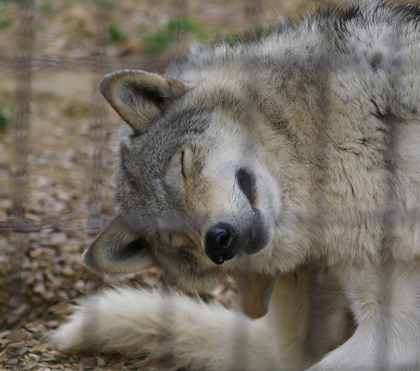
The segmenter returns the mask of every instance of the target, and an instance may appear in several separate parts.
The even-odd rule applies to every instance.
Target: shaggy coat
[[[201,370],[409,370],[420,370],[420,112],[420,9],[411,5],[390,6],[384,3],[370,3],[308,16],[297,25],[281,19],[279,27],[266,35],[210,46],[196,46],[184,60],[172,63],[163,76],[140,71],[124,70],[105,76],[100,85],[104,97],[125,121],[119,131],[116,152],[120,163],[114,178],[116,189],[116,215],[84,254],[84,265],[99,273],[126,273],[158,265],[169,281],[192,288],[210,286],[220,275],[231,274],[237,282],[243,314],[178,295],[123,288],[104,292],[85,301],[53,337],[61,349],[94,350],[160,359],[169,357],[174,367]]]

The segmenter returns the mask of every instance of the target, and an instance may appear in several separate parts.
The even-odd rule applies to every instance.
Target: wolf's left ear
[[[185,93],[186,87],[182,82],[172,79],[163,77],[157,74],[149,73],[139,70],[122,70],[113,73],[107,74],[101,81],[99,85],[101,93],[121,117],[132,127],[134,131],[140,133],[146,131],[153,122],[162,115],[163,111],[172,99],[179,97]]]
[[[145,235],[133,231],[124,220],[121,216],[117,215],[106,225],[93,242],[83,253],[83,263],[85,267],[97,273],[111,274],[128,273],[134,273],[154,266],[154,261],[152,251],[153,248],[150,239]]]

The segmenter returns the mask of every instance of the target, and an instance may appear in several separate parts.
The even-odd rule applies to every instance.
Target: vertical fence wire
[[[393,236],[397,227],[398,211],[396,200],[397,178],[397,173],[398,169],[395,161],[397,153],[399,133],[399,127],[402,122],[398,117],[392,114],[386,114],[381,118],[387,127],[387,152],[385,158],[385,168],[387,173],[385,180],[385,193],[386,201],[385,206],[381,220],[382,228],[382,236],[380,256],[380,262],[377,280],[379,287],[377,300],[380,305],[379,321],[382,325],[378,330],[376,336],[378,340],[376,359],[377,371],[387,371],[390,369],[389,362],[389,354],[390,324],[393,302],[393,283],[394,261],[392,255],[394,241]]]
[[[107,137],[105,123],[105,103],[99,91],[98,86],[99,81],[106,73],[110,71],[110,63],[108,59],[106,49],[108,30],[107,28],[110,23],[110,15],[111,3],[107,0],[95,0],[95,6],[94,24],[95,30],[95,43],[92,69],[96,73],[97,77],[94,81],[93,94],[94,120],[90,128],[92,144],[92,172],[89,176],[88,209],[89,209],[88,226],[88,233],[92,235],[96,234],[103,224],[104,220],[102,213],[102,209],[104,194],[104,165],[104,150],[106,150],[106,141]]]
[[[25,233],[25,198],[28,193],[28,178],[29,174],[27,157],[29,148],[28,138],[30,126],[30,101],[34,37],[33,28],[34,21],[33,0],[21,0],[19,4],[20,22],[18,41],[18,49],[15,63],[17,82],[15,100],[16,121],[13,130],[15,148],[11,166],[11,177],[13,204],[13,220],[11,241],[14,247],[11,257],[11,274],[8,306],[9,310],[8,322],[11,327],[18,323],[25,308],[25,287],[21,277],[22,265],[22,256],[29,247]],[[96,28],[96,37],[92,68],[98,75],[93,92],[94,120],[90,129],[92,141],[92,171],[89,175],[88,202],[88,219],[87,230],[89,234],[96,234],[104,222],[102,207],[104,194],[103,185],[108,180],[104,178],[104,151],[106,147],[107,134],[104,102],[97,88],[100,77],[113,69],[105,51],[107,28],[110,21],[110,2],[97,0],[96,5],[95,24]],[[392,233],[396,225],[396,205],[395,195],[397,170],[394,160],[398,144],[398,130],[399,118],[391,114],[386,114],[381,118],[388,128],[388,150],[385,161],[385,168],[387,172],[387,204],[382,221],[384,234],[383,238],[382,259],[379,281],[381,287],[380,291],[387,294],[382,316],[386,319],[388,313],[386,308],[392,306],[392,278],[393,266],[390,254],[392,241]],[[323,269],[319,268],[310,273],[309,283],[311,314],[319,311],[322,305],[317,294],[317,281]],[[328,80],[326,80],[325,88],[319,98],[319,105],[322,109],[320,117],[325,123],[320,136],[328,132]],[[378,371],[387,370],[386,359],[388,352],[387,333],[381,333],[378,349]],[[261,13],[261,3],[247,0],[245,10],[246,16],[250,24],[257,24]],[[180,0],[175,0],[176,16],[186,16],[188,9],[188,2]],[[325,225],[323,196],[321,193],[318,198],[320,212],[318,216],[317,228],[321,228]],[[323,146],[315,146],[321,152],[314,154],[321,162],[320,168],[325,171],[328,154]],[[307,345],[308,358],[318,353],[317,339],[311,337]],[[308,325],[310,333],[317,334],[315,318],[310,315]],[[242,351],[238,349],[232,357],[239,365],[243,356]],[[164,309],[163,318],[170,318],[166,311],[175,309],[167,306]],[[238,336],[246,336],[246,329],[238,328]],[[314,182],[323,175],[314,174]]]
[[[320,288],[323,282],[323,276],[322,249],[321,242],[324,238],[325,228],[327,227],[326,214],[327,210],[326,197],[325,193],[321,186],[328,175],[328,147],[325,146],[326,140],[330,133],[331,124],[329,115],[331,94],[329,77],[331,72],[329,68],[334,68],[328,56],[322,55],[317,57],[318,59],[311,71],[315,83],[319,90],[314,110],[316,111],[317,118],[315,123],[316,127],[316,136],[313,143],[308,144],[313,146],[313,156],[311,170],[311,193],[314,195],[312,209],[314,215],[304,217],[309,223],[311,229],[314,229],[313,237],[311,241],[311,247],[315,257],[310,263],[308,268],[307,285],[307,293],[309,303],[307,325],[307,336],[305,340],[305,356],[307,361],[311,363],[315,361],[321,352],[322,342],[319,336],[322,332],[319,313],[321,313],[324,305]],[[327,37],[331,37],[327,33]]]
[[[381,217],[382,235],[379,270],[377,279],[379,288],[379,294],[378,301],[380,304],[379,321],[383,325],[376,334],[378,341],[376,359],[377,371],[386,371],[390,370],[389,358],[391,349],[389,343],[390,338],[392,338],[390,331],[392,316],[394,301],[394,291],[393,282],[395,266],[395,262],[392,255],[395,248],[395,239],[393,238],[396,234],[397,228],[402,216],[401,211],[397,204],[398,166],[398,153],[400,133],[401,127],[404,123],[404,118],[398,117],[392,108],[398,102],[403,102],[403,97],[400,96],[399,89],[394,88],[388,98],[387,106],[385,112],[377,111],[377,116],[383,123],[386,129],[386,139],[387,151],[384,157],[384,167],[386,172],[385,183],[385,203],[383,213]],[[401,78],[398,63],[394,63],[394,71],[391,72],[391,79],[390,83],[392,87],[399,87],[401,83]],[[400,50],[400,39],[401,31],[398,24],[392,36],[396,55]],[[402,227],[407,228],[409,223]]]
[[[97,234],[104,224],[106,217],[102,211],[104,200],[104,195],[107,179],[105,179],[106,169],[105,170],[106,162],[104,153],[107,149],[106,111],[105,102],[99,91],[99,82],[102,77],[111,70],[111,64],[107,55],[106,44],[107,46],[108,28],[111,19],[110,15],[112,4],[109,0],[95,0],[95,7],[94,22],[95,38],[94,53],[92,63],[92,69],[95,73],[95,77],[93,80],[93,94],[92,99],[94,118],[90,128],[90,134],[92,146],[91,165],[91,172],[88,180],[89,184],[87,205],[88,209],[87,232],[89,236],[93,236]],[[103,281],[102,276],[86,270],[85,276],[88,283],[88,291],[95,291],[102,286]]]
[[[13,228],[11,239],[13,249],[10,259],[10,271],[9,300],[8,305],[10,314],[7,319],[9,327],[19,323],[22,315],[26,309],[26,290],[22,275],[22,269],[23,256],[28,248],[28,240],[25,234],[25,202],[27,197],[29,172],[27,159],[29,148],[28,140],[30,125],[30,105],[32,56],[34,43],[34,33],[33,29],[34,17],[33,0],[20,0],[19,5],[19,12],[20,16],[19,23],[18,48],[15,63],[17,82],[15,98],[16,110],[16,119],[13,131],[14,154],[11,167],[11,178],[13,205]]]

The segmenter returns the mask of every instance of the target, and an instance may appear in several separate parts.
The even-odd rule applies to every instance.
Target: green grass
[[[45,2],[37,7],[37,8],[40,12],[50,14],[55,12],[55,10],[54,5],[48,2]]]
[[[166,29],[170,32],[173,33],[178,32],[199,31],[200,27],[200,25],[188,17],[180,17],[182,18],[177,18],[169,21],[166,25]]]
[[[108,34],[110,42],[119,42],[123,41],[127,39],[127,36],[125,35],[117,24],[113,22],[112,24],[111,22],[108,28]]]
[[[40,20],[34,23],[33,31],[43,31],[47,29],[47,24],[44,20]]]
[[[142,32],[146,32],[148,28],[148,27],[147,23],[143,22],[137,24],[138,31]]]
[[[0,29],[3,29],[7,28],[13,24],[11,23],[13,23],[11,19],[6,18],[2,17],[0,17]]]
[[[4,112],[4,110],[0,108],[0,130],[3,129],[5,129],[10,126],[13,120],[11,115]]]
[[[174,42],[177,35],[182,34],[188,33],[193,34],[199,37],[201,32],[201,25],[194,21],[188,17],[182,17],[173,19],[164,24],[156,33],[146,35],[145,34],[143,38],[147,51],[154,54],[159,54],[164,52]]]

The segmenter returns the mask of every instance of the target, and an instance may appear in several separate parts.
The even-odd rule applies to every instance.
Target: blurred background
[[[160,369],[158,365],[141,366],[138,359],[131,360],[116,356],[92,356],[57,352],[45,336],[67,317],[75,300],[114,284],[135,285],[164,288],[166,284],[157,270],[116,277],[102,277],[89,272],[82,266],[81,253],[112,214],[113,194],[109,180],[113,172],[112,137],[120,119],[108,107],[96,87],[105,73],[122,68],[133,68],[162,73],[169,59],[184,55],[193,42],[212,42],[222,39],[232,42],[243,32],[258,33],[275,26],[279,14],[295,20],[305,13],[327,4],[329,0],[221,0],[209,1],[187,0],[38,0],[1,0],[0,5],[0,368],[15,370],[53,370],[113,369],[118,370]],[[206,301],[218,301],[229,307],[236,306],[236,291],[231,281],[227,279],[211,293],[188,293],[198,295]]]

